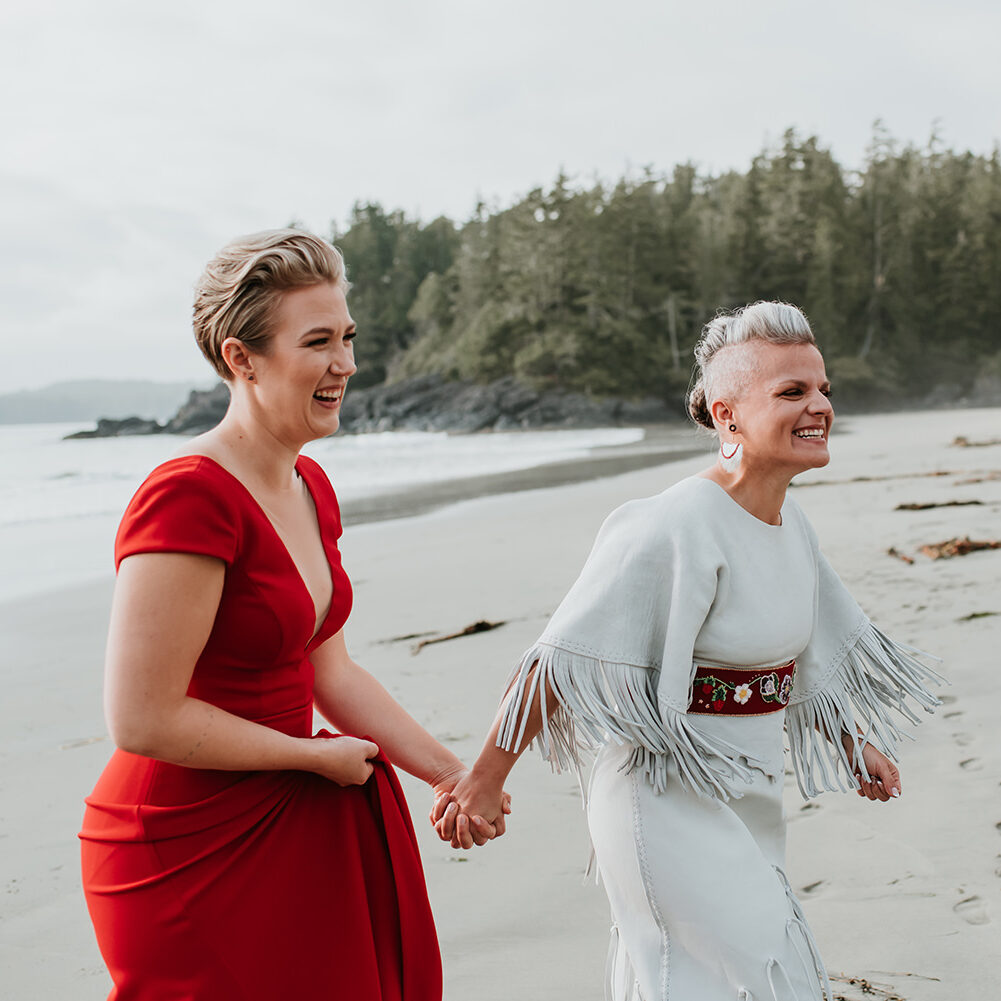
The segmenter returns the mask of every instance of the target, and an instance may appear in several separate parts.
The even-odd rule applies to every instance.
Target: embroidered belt
[[[788,704],[792,688],[795,665],[794,659],[783,666],[771,668],[721,667],[697,666],[688,714],[737,716],[770,714],[784,709]]]

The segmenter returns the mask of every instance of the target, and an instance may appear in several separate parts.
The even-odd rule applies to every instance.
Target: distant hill
[[[191,383],[166,383],[149,381],[107,380],[77,380],[56,383],[39,389],[0,394],[0,424],[31,423],[57,423],[75,421],[95,421],[99,418],[120,418],[135,416],[163,421],[169,417],[183,404],[194,387]]]

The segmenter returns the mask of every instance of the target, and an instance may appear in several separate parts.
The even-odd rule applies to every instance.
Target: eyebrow
[[[807,389],[809,384],[801,380],[791,379],[784,379],[775,384],[779,387]],[[830,389],[831,385],[830,380],[826,380],[819,385],[823,388]]]
[[[336,336],[337,332],[334,328],[323,326],[318,326],[309,329],[300,335],[300,341],[316,334],[325,334],[329,336]],[[356,323],[351,323],[344,329],[344,333],[350,333],[356,331]]]

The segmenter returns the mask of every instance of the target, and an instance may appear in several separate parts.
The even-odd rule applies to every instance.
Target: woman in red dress
[[[343,262],[334,247],[304,232],[279,229],[229,244],[208,266],[197,288],[193,323],[199,346],[232,390],[224,420],[151,473],[126,510],[115,542],[117,576],[106,662],[106,716],[117,748],[88,800],[81,838],[84,889],[100,947],[115,985],[108,1001],[262,1001],[306,997],[371,1001],[437,1001],[442,997],[440,956],[411,820],[391,762],[430,783],[436,796],[451,791],[465,767],[402,709],[378,682],[351,659],[342,633],[353,599],[336,544],[342,530],[335,494],[318,464],[298,454],[304,443],[336,432],[346,383],[355,370]],[[477,844],[504,831],[500,823],[474,823]],[[312,734],[314,706],[338,731]]]

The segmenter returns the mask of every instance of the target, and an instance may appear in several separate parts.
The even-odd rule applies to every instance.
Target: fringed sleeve
[[[520,711],[523,706],[531,705],[538,691],[544,726],[535,743],[556,771],[573,770],[580,780],[582,764],[605,741],[635,745],[627,767],[640,770],[658,793],[666,788],[668,759],[674,759],[682,783],[701,796],[724,799],[740,794],[739,784],[748,782],[752,772],[739,758],[747,753],[716,737],[701,733],[690,725],[687,716],[658,700],[656,692],[657,672],[635,665],[615,662],[550,644],[543,638],[527,651],[510,681],[497,744],[508,751],[522,747],[527,714]],[[546,692],[547,685],[558,703],[550,715]]]
[[[856,760],[864,778],[869,779],[861,755],[862,744],[870,743],[895,760],[898,740],[910,735],[901,729],[902,722],[919,723],[918,708],[930,713],[940,703],[927,686],[942,683],[942,678],[917,658],[926,655],[891,640],[869,621],[823,556],[818,552],[817,610],[813,636],[807,650],[797,659],[796,682],[787,712],[786,728],[796,780],[805,799],[826,791],[858,789],[853,763],[840,740],[842,734],[852,734]]]
[[[635,745],[629,767],[641,770],[657,791],[666,788],[668,760],[674,760],[682,782],[700,795],[721,798],[738,794],[751,773],[739,749],[720,739],[698,731],[684,714],[690,697],[694,643],[715,598],[721,554],[708,519],[691,516],[690,486],[641,501],[633,501],[613,513],[602,527],[583,570],[537,642],[525,654],[509,680],[497,743],[506,750],[519,750],[524,744],[527,710],[538,696],[544,725],[536,743],[555,770],[573,769],[580,778],[582,763],[606,741]],[[558,705],[547,706],[547,685]]]

